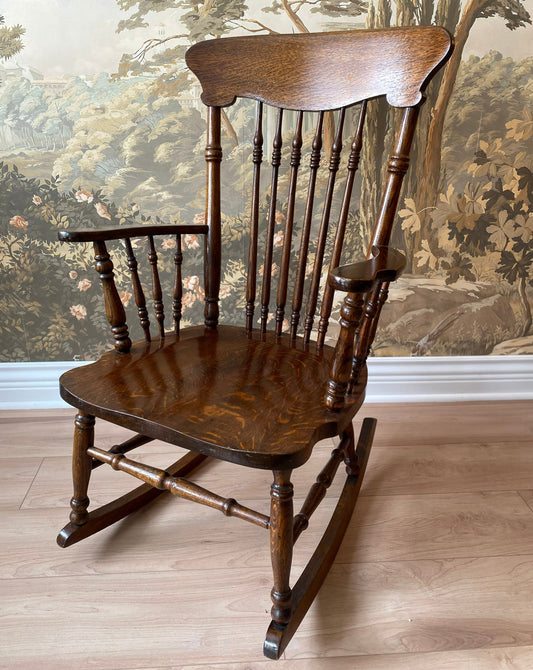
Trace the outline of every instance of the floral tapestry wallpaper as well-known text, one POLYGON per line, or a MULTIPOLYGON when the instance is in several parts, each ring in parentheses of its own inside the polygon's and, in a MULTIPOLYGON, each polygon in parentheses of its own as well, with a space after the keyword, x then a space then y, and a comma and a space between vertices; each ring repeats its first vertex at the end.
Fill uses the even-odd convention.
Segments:
MULTIPOLYGON (((443 24, 455 37, 456 49, 447 66, 428 89, 409 174, 399 210, 395 243, 408 253, 406 274, 392 287, 372 352, 376 356, 408 356, 533 354, 532 305, 533 292, 533 0, 275 0, 271 3, 237 0, 92 0, 3 0, 0 14, 0 361, 90 360, 112 346, 90 247, 58 243, 58 229, 151 223, 202 223, 203 213, 205 122, 198 85, 184 67, 185 48, 200 39, 250 33, 299 32, 420 24, 443 24)), ((246 100, 226 110, 223 141, 228 172, 223 208, 223 269, 220 307, 225 321, 242 323, 249 209, 243 163, 251 155, 255 104, 246 100)), ((353 201, 347 245, 351 262, 362 252, 376 205, 371 185, 375 180, 376 150, 364 152, 360 170, 361 198, 353 201)), ((196 235, 182 237, 184 256, 184 323, 200 323, 203 311, 202 248, 196 235)), ((378 102, 372 104, 373 121, 367 130, 369 146, 379 145, 379 128, 391 123, 378 102)), ((158 239, 164 284, 171 282, 174 238, 158 239)), ((123 265, 116 275, 123 304, 131 308, 132 297, 123 265)), ((280 225, 284 216, 281 206, 275 218, 280 225)))

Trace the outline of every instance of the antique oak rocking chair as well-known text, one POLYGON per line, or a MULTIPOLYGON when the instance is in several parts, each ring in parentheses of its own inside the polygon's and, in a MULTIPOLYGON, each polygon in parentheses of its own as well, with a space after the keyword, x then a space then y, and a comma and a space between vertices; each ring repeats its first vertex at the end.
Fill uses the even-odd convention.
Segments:
POLYGON ((450 53, 451 41, 447 31, 433 26, 317 34, 252 36, 210 40, 189 48, 185 61, 201 82, 207 117, 206 163, 207 181, 205 224, 151 225, 60 232, 61 241, 92 242, 115 347, 94 363, 69 371, 60 379, 61 397, 76 408, 73 460, 74 490, 69 524, 59 533, 58 542, 63 548, 106 528, 165 492, 212 507, 269 530, 273 577, 271 621, 264 645, 265 656, 278 659, 313 601, 333 561, 349 523, 367 463, 376 421, 365 418, 356 444, 352 421, 363 402, 367 380, 366 361, 389 285, 401 272, 406 258, 389 244, 424 85, 450 53), (221 118, 226 108, 242 97, 256 100, 257 116, 252 144, 251 195, 245 306, 242 325, 219 325, 219 297, 222 264, 221 203, 223 167, 221 118), (352 193, 362 146, 368 99, 383 95, 396 111, 389 158, 384 173, 381 201, 365 260, 342 259, 343 244, 353 217, 352 193), (206 458, 221 459, 244 467, 273 470, 269 516, 204 489, 186 478, 206 458), (188 233, 205 238, 205 324, 180 328, 183 294, 181 237, 188 233), (292 589, 289 581, 293 549, 343 461, 348 472, 340 498, 319 545, 292 589), (145 482, 129 494, 88 513, 88 485, 92 469, 105 463, 145 482), (340 442, 312 486, 299 513, 294 516, 291 471, 307 462, 317 441, 337 436, 340 442), (125 255, 144 340, 132 343, 108 245, 125 255), (164 470, 130 459, 123 454, 156 439, 188 449, 188 454, 164 470), (171 296, 172 328, 166 331, 158 256, 164 248, 156 239, 176 235, 176 252, 172 251, 175 282, 171 296), (134 431, 136 436, 106 451, 94 445, 95 417, 134 431), (152 334, 137 258, 138 238, 145 238, 157 335, 152 334), (340 312, 340 329, 333 347, 325 341, 336 291, 346 294, 340 312), (276 212, 283 210, 283 243, 274 244, 276 212), (274 138, 270 164, 263 157, 263 136, 274 138), (329 148, 323 141, 327 115, 335 123, 329 148), (301 155, 306 143, 311 152, 304 165, 301 155), (295 129, 289 134, 284 125, 292 117, 295 129), (302 197, 301 163, 307 169, 302 197), (339 213, 334 218, 336 177, 339 213), (343 142, 347 145, 347 158, 340 162, 343 142), (280 177, 284 160, 287 164, 286 177, 280 177), (355 129, 348 137, 342 137, 347 128, 355 129))

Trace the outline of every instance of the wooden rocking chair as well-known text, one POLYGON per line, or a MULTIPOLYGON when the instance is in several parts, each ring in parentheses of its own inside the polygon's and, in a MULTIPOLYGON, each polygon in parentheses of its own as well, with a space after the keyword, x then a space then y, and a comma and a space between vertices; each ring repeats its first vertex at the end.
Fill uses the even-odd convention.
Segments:
POLYGON ((187 50, 187 64, 200 80, 207 112, 207 187, 205 225, 150 225, 60 232, 61 241, 92 242, 115 347, 94 363, 69 371, 60 378, 61 397, 77 409, 73 451, 74 490, 69 524, 59 533, 58 542, 63 548, 106 528, 165 492, 218 509, 269 530, 273 572, 272 617, 263 649, 267 658, 278 659, 310 606, 333 561, 349 523, 367 463, 376 421, 366 418, 356 445, 352 421, 363 402, 367 380, 366 361, 390 282, 399 276, 406 259, 389 245, 401 184, 407 168, 423 86, 450 53, 451 41, 446 30, 433 26, 299 35, 248 36, 204 41, 187 50), (219 325, 219 295, 221 280, 221 176, 222 172, 221 115, 239 97, 256 99, 258 112, 252 147, 250 230, 245 314, 241 325, 219 325), (365 259, 340 267, 362 142, 368 99, 383 95, 399 110, 379 210, 365 259), (241 466, 273 470, 269 517, 211 492, 185 478, 206 458, 221 459, 241 466), (205 237, 205 325, 180 328, 183 291, 181 237, 187 233, 205 237), (314 555, 292 589, 289 580, 294 543, 304 530, 343 461, 348 474, 336 508, 314 555), (91 470, 104 462, 145 482, 131 493, 88 513, 88 486, 91 470), (318 440, 337 436, 340 443, 312 486, 299 514, 293 515, 292 470, 305 464, 318 440), (132 343, 108 248, 116 242, 127 259, 137 311, 146 339, 132 343), (155 237, 176 235, 171 332, 165 330, 163 298, 155 237), (189 449, 189 454, 164 471, 127 458, 124 454, 155 439, 189 449), (136 436, 106 451, 94 446, 95 416, 134 431, 136 436), (145 239, 157 334, 152 335, 133 238, 145 239), (340 330, 334 347, 325 342, 336 290, 346 294, 340 313, 340 330), (333 141, 326 160, 321 152, 325 114, 331 117, 336 109, 333 141), (298 181, 302 146, 310 147, 305 196, 298 181), (353 132, 348 140, 348 156, 339 171, 344 133, 354 112, 353 132), (331 225, 336 174, 343 175, 335 225, 331 225), (263 159, 263 135, 274 136, 270 166, 263 159), (275 244, 276 211, 284 213, 284 231, 275 244), (270 332, 271 286, 277 291, 270 332), (284 126, 287 118, 295 120, 295 130, 288 135, 284 126), (305 133, 307 118, 313 119, 315 130, 305 133), (284 183, 280 176, 284 158, 288 165, 284 183), (321 200, 315 227, 314 205, 321 200), (261 216, 261 200, 269 211, 261 216), (280 204, 281 184, 286 194, 280 204), (320 283, 327 266, 327 281, 320 283), (281 144, 288 137, 288 151, 281 144))

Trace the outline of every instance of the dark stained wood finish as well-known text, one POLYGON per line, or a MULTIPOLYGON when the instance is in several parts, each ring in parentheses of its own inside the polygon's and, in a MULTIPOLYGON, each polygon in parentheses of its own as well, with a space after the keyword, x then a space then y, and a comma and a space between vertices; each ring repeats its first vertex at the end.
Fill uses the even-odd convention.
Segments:
POLYGON ((322 398, 333 354, 331 347, 322 348, 292 341, 288 335, 278 338, 273 333, 246 335, 243 328, 220 326, 215 330, 198 327, 183 330, 179 337, 168 333, 163 342, 136 342, 128 355, 105 354, 98 362, 69 371, 61 377, 61 396, 69 403, 100 418, 123 425, 131 430, 221 459, 254 467, 272 469, 283 463, 296 468, 307 460, 315 443, 321 439, 342 433, 363 401, 366 374, 362 376, 356 391, 346 401, 345 412, 331 412, 323 405, 322 398))
POLYGON ((65 242, 87 242, 104 241, 142 237, 150 235, 174 235, 178 232, 185 234, 192 234, 203 235, 208 233, 208 226, 195 224, 180 224, 179 226, 166 224, 168 225, 149 225, 130 227, 122 227, 89 229, 63 230, 58 233, 58 240, 65 242))
POLYGON ((293 486, 290 480, 291 471, 274 471, 274 480, 271 486, 270 544, 273 573, 273 586, 271 594, 273 604, 271 610, 272 618, 277 626, 285 626, 290 621, 292 610, 292 592, 290 586, 290 576, 293 548, 293 486))
POLYGON ((392 229, 425 82, 450 52, 450 37, 442 28, 412 27, 374 31, 356 31, 324 34, 241 37, 207 41, 188 50, 187 62, 200 79, 207 108, 205 225, 166 225, 60 232, 61 241, 92 243, 115 347, 92 364, 65 373, 60 380, 61 397, 78 409, 75 425, 71 519, 57 539, 66 547, 120 520, 165 491, 269 529, 273 578, 271 623, 263 650, 269 658, 278 658, 296 630, 326 576, 348 526, 365 471, 376 422, 365 418, 356 448, 352 420, 363 403, 367 379, 366 361, 389 285, 403 271, 405 256, 390 246, 392 229), (239 96, 257 99, 257 120, 253 137, 250 223, 244 325, 219 325, 219 298, 222 262, 221 195, 223 108, 239 96), (380 208, 365 259, 342 259, 344 239, 355 204, 352 196, 363 139, 368 98, 384 94, 391 105, 404 108, 397 128, 391 128, 392 142, 380 208), (208 456, 243 466, 273 470, 269 517, 185 479, 208 456), (343 460, 346 466, 346 483, 325 534, 293 589, 290 581, 293 546, 321 502, 343 460), (181 324, 183 288, 181 235, 204 235, 205 325, 183 328, 181 324), (102 462, 145 482, 141 487, 99 509, 88 512, 89 474, 102 462), (106 241, 123 239, 135 302, 145 340, 132 344, 106 241), (338 436, 339 443, 311 487, 299 514, 294 517, 292 471, 307 462, 317 441, 338 436), (189 454, 164 470, 129 458, 124 454, 156 438, 189 450, 189 454), (163 293, 155 235, 176 235, 171 296, 172 332, 166 332, 163 293), (106 420, 135 432, 135 436, 106 450, 94 445, 94 418, 106 420), (335 291, 346 292, 335 347, 325 345, 335 291), (261 179, 265 137, 274 125, 269 191, 261 179), (151 291, 158 333, 151 333, 145 294, 151 291), (136 258, 132 238, 147 238, 148 258, 136 258), (152 286, 143 290, 138 264, 147 263, 152 286), (307 193, 299 182, 304 160, 310 160, 307 193), (335 222, 335 192, 341 193, 339 215, 335 222), (313 328, 319 304, 320 316, 316 343, 313 328), (332 143, 328 135, 336 108, 332 143), (323 144, 329 159, 320 163, 323 144), (316 131, 308 133, 310 113, 316 131), (329 268, 328 281, 322 287, 325 268, 329 268), (274 104, 274 117, 263 103, 274 104), (261 277, 261 295, 257 299, 257 283, 261 277), (300 225, 300 204, 305 211, 300 225), (359 116, 350 127, 353 112, 359 116))
POLYGON ((402 273, 406 263, 406 259, 403 253, 391 247, 373 247, 373 255, 367 260, 333 269, 329 274, 328 281, 333 288, 339 291, 365 293, 374 288, 377 282, 393 281, 402 273))
POLYGON ((208 111, 207 128, 207 142, 205 152, 205 156, 207 172, 206 203, 206 222, 208 230, 205 240, 205 253, 206 261, 204 270, 205 286, 205 326, 211 328, 217 328, 219 313, 218 299, 219 295, 221 270, 221 250, 220 171, 222 158, 221 137, 221 109, 216 107, 210 107, 208 111))
POLYGON ((155 247, 153 236, 149 234, 148 238, 149 244, 149 250, 148 259, 151 267, 152 283, 152 294, 155 314, 159 330, 159 335, 161 339, 165 337, 164 318, 165 318, 164 311, 163 298, 157 263, 158 259, 157 253, 155 247))
POLYGON ((91 458, 88 454, 88 449, 93 445, 94 439, 94 431, 95 419, 91 416, 78 413, 75 420, 75 429, 73 447, 73 475, 74 491, 70 503, 71 507, 70 520, 74 525, 81 525, 86 522, 88 514, 87 509, 90 501, 87 495, 88 488, 91 472, 91 458))
POLYGON ((260 193, 260 183, 261 167, 263 156, 263 105, 260 101, 257 106, 256 127, 253 142, 253 178, 251 212, 251 219, 247 279, 246 308, 246 331, 250 333, 253 329, 253 319, 255 311, 256 288, 258 243, 259 221, 260 193))
POLYGON ((273 144, 271 163, 272 167, 271 179, 270 196, 264 260, 263 267, 263 276, 261 298, 261 332, 266 332, 268 319, 271 288, 273 244, 275 225, 279 167, 281 162, 283 115, 283 109, 279 108, 277 116, 277 120, 276 131, 273 144))
POLYGON ((273 105, 289 109, 332 110, 380 95, 386 95, 390 105, 401 107, 416 105, 421 99, 420 89, 431 73, 447 56, 450 46, 450 35, 442 28, 416 26, 386 30, 350 31, 324 34, 248 36, 202 42, 190 48, 186 56, 187 64, 200 80, 203 87, 202 98, 206 105, 225 106, 232 104, 236 97, 251 97, 273 105), (303 63, 305 67, 290 67, 295 63, 303 63))
POLYGON ((322 145, 322 134, 324 117, 324 113, 322 110, 319 114, 310 157, 310 173, 300 245, 298 262, 292 307, 290 330, 292 339, 296 340, 304 289, 305 277, 313 211, 315 200, 315 192, 317 175, 320 164, 322 145))
POLYGON ((231 498, 224 498, 181 477, 173 476, 169 471, 152 467, 140 462, 131 460, 122 454, 114 454, 96 447, 91 447, 86 451, 89 456, 109 465, 115 470, 127 473, 143 481, 152 487, 163 491, 167 490, 173 495, 214 508, 222 512, 227 516, 235 516, 265 528, 269 528, 269 517, 241 505, 231 498))
POLYGON ((182 249, 182 238, 181 234, 176 234, 176 251, 174 257, 174 263, 175 269, 173 293, 172 311, 174 327, 174 333, 178 334, 180 330, 180 326, 182 314, 182 300, 183 294, 182 271, 183 256, 182 249))
MULTIPOLYGON (((364 123, 366 118, 367 104, 365 100, 360 107, 356 131, 352 144, 347 166, 348 175, 345 186, 341 208, 329 265, 330 274, 340 263, 346 228, 348 218, 351 205, 355 175, 358 168, 363 140, 364 123)), ((334 294, 334 288, 329 280, 325 288, 321 307, 317 341, 322 346, 327 332, 334 294)))
POLYGON ((355 451, 355 456, 357 463, 356 474, 348 474, 336 507, 324 534, 310 560, 292 589, 291 598, 292 611, 289 621, 284 625, 280 625, 274 618, 268 628, 264 645, 264 655, 274 660, 279 659, 309 608, 318 592, 336 556, 352 516, 365 472, 377 421, 367 417, 363 422, 361 433, 355 451))
POLYGON ((309 343, 317 305, 321 277, 328 231, 331 215, 331 210, 337 173, 340 163, 340 155, 342 148, 342 140, 345 116, 345 109, 342 109, 339 116, 335 137, 331 150, 328 179, 317 242, 317 247, 314 260, 305 320, 304 339, 309 343))
POLYGON ((132 343, 129 337, 129 332, 126 321, 126 315, 116 287, 114 281, 113 264, 104 241, 94 241, 95 261, 95 268, 101 281, 103 289, 106 315, 115 341, 115 350, 120 353, 125 353, 129 351, 132 343))
MULTIPOLYGON (((57 542, 60 547, 65 548, 74 544, 98 532, 123 519, 132 513, 140 509, 167 491, 158 489, 148 484, 144 484, 139 487, 105 505, 93 510, 87 515, 83 524, 79 525, 71 522, 62 529, 57 537, 57 542)), ((207 457, 201 454, 190 452, 185 456, 179 459, 166 469, 173 476, 185 476, 192 472, 204 462, 207 457)))
POLYGON ((125 238, 125 244, 127 255, 127 263, 131 273, 133 290, 134 290, 134 299, 137 307, 140 323, 145 335, 145 339, 148 343, 151 339, 150 328, 150 324, 144 292, 140 280, 138 270, 138 263, 134 254, 130 238, 125 238))

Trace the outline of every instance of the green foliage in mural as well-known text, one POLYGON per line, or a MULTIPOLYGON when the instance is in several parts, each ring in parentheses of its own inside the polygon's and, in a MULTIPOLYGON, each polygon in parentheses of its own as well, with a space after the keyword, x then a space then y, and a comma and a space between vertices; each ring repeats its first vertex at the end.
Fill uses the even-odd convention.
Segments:
POLYGON ((13 57, 23 49, 22 37, 26 30, 19 24, 12 26, 5 26, 5 17, 0 15, 0 59, 8 59, 13 57))
MULTIPOLYGON (((130 15, 118 28, 123 31, 144 25, 166 10, 178 10, 184 33, 152 37, 121 62, 116 77, 103 74, 91 80, 73 76, 58 93, 22 77, 0 86, 0 140, 4 148, 0 176, 0 312, 0 360, 58 360, 95 357, 111 345, 98 279, 93 269, 92 250, 82 245, 61 245, 57 240, 58 229, 164 221, 177 224, 203 221, 205 120, 192 79, 183 68, 184 45, 205 37, 224 35, 238 28, 251 32, 275 32, 269 22, 286 18, 286 31, 316 29, 309 17, 359 16, 364 9, 363 2, 276 2, 256 12, 240 1, 196 4, 183 1, 116 0, 130 15)), ((430 135, 435 116, 447 112, 437 145, 444 169, 440 170, 433 204, 424 206, 417 186, 423 177, 421 152, 415 151, 408 197, 401 203, 398 242, 409 250, 414 272, 446 285, 448 292, 469 282, 490 285, 492 294, 510 296, 522 335, 530 331, 533 276, 532 147, 533 134, 532 97, 533 58, 517 63, 494 52, 482 58, 471 58, 453 73, 454 95, 439 103, 436 88, 429 90, 418 137, 420 147, 430 135)), ((242 323, 249 220, 251 139, 253 135, 253 102, 244 100, 224 111, 224 145, 222 318, 224 322, 242 323)), ((520 0, 502 3, 449 0, 423 3, 398 2, 394 14, 388 0, 369 5, 367 20, 370 27, 395 23, 444 23, 453 32, 471 29, 466 17, 476 20, 497 12, 513 29, 531 21, 520 0)), ((387 121, 376 104, 366 137, 375 148, 364 156, 361 177, 369 186, 361 201, 352 202, 346 241, 346 263, 361 255, 380 176, 371 166, 379 161, 395 117, 387 121)), ((202 243, 192 235, 183 237, 184 258, 184 323, 200 323, 203 314, 202 243)), ((272 273, 278 273, 289 178, 280 176, 272 273)), ((175 238, 157 239, 165 295, 171 295, 175 238)), ((123 246, 117 243, 113 248, 120 295, 128 311, 134 311, 123 246)), ((266 155, 260 210, 264 221, 269 207, 268 159, 266 155)), ((302 167, 296 210, 303 210, 307 166, 302 167)), ((317 184, 317 199, 322 198, 327 181, 322 177, 317 184)), ((461 353, 476 353, 476 342, 462 345, 461 353)), ((311 125, 304 133, 304 152, 312 141, 311 125)), ((285 137, 283 153, 286 163, 292 138, 285 137)), ((146 249, 138 245, 139 264, 146 263, 146 249)), ((503 340, 515 332, 514 325, 500 334, 503 340)), ((488 354, 497 337, 481 351, 488 354)), ((325 128, 331 134, 333 114, 325 128)), ((345 175, 345 165, 338 174, 340 183, 345 175)), ((346 137, 354 126, 350 117, 346 137)), ((296 235, 302 216, 296 216, 296 235)), ((333 210, 338 212, 339 192, 333 210)), ((393 340, 387 351, 395 352, 393 340)))

